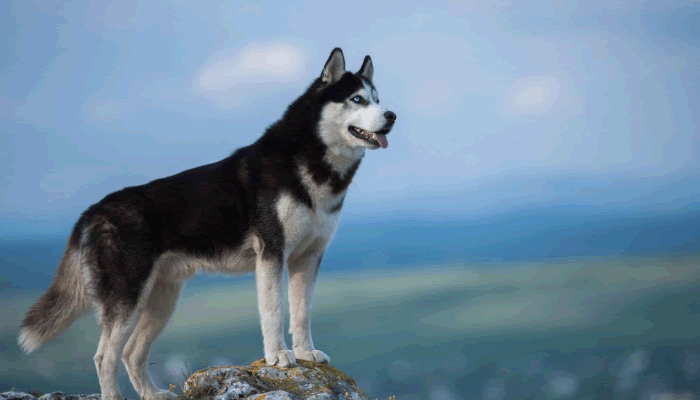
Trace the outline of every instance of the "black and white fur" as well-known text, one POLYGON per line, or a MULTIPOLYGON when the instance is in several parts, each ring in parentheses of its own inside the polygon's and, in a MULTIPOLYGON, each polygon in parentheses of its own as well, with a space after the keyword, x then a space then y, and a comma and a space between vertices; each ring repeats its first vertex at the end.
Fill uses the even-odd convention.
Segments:
POLYGON ((117 378, 119 359, 123 361, 136 392, 145 399, 167 399, 175 396, 155 386, 146 369, 150 347, 171 316, 184 281, 200 271, 231 273, 255 272, 265 360, 269 365, 292 366, 297 359, 329 363, 329 356, 314 348, 310 328, 312 295, 322 256, 335 230, 346 191, 366 150, 387 146, 386 135, 392 127, 397 115, 379 105, 373 82, 373 64, 368 55, 357 73, 346 72, 343 52, 337 47, 331 54, 320 76, 254 144, 237 150, 228 158, 139 186, 129 187, 111 194, 86 210, 74 227, 51 287, 30 309, 22 323, 18 342, 26 352, 33 352, 66 329, 76 319, 95 307, 101 331, 95 362, 103 400, 121 399, 117 378), (285 268, 289 274, 290 331, 293 344, 290 352, 284 338, 282 284, 285 268))

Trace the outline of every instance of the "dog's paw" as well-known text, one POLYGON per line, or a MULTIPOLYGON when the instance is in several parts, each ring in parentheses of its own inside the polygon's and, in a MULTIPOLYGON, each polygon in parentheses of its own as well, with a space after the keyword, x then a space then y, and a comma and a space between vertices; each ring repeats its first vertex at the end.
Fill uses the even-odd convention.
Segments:
POLYGON ((296 358, 299 359, 316 362, 323 363, 329 363, 330 359, 328 355, 321 351, 317 350, 312 350, 310 351, 295 351, 296 358))
POLYGON ((268 365, 275 365, 281 367, 288 367, 296 365, 296 359, 292 351, 288 350, 281 350, 265 354, 265 360, 268 365))

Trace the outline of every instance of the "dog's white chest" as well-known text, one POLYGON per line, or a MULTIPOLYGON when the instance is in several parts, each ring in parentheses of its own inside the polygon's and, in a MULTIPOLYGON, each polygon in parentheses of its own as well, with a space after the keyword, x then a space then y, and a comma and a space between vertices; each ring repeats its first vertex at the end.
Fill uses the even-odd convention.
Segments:
POLYGON ((313 203, 312 208, 286 193, 282 193, 277 200, 276 207, 277 215, 283 229, 285 242, 285 252, 287 256, 301 254, 313 246, 319 246, 325 248, 335 232, 339 218, 340 211, 338 207, 342 201, 345 193, 334 194, 329 185, 317 185, 306 185, 313 203))

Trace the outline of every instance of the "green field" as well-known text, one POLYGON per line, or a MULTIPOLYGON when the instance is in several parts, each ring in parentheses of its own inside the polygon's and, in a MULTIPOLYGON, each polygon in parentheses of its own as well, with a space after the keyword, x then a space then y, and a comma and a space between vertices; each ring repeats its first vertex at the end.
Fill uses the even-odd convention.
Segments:
MULTIPOLYGON (((316 291, 312 324, 316 347, 329 353, 334 365, 356 378, 369 395, 382 398, 395 393, 402 399, 543 399, 552 398, 593 399, 660 398, 682 398, 700 390, 700 275, 697 256, 623 257, 560 259, 545 263, 478 263, 329 275, 321 275, 316 291)), ((233 280, 229 283, 186 289, 170 324, 153 349, 151 371, 164 388, 170 383, 181 384, 183 376, 209 365, 249 363, 263 355, 252 280, 233 280)), ((100 392, 92 361, 98 338, 96 322, 91 316, 77 322, 69 331, 34 354, 22 356, 14 340, 21 316, 40 292, 19 290, 0 296, 0 392, 11 389, 77 393, 100 392)), ((122 391, 131 398, 135 397, 122 367, 122 391)))

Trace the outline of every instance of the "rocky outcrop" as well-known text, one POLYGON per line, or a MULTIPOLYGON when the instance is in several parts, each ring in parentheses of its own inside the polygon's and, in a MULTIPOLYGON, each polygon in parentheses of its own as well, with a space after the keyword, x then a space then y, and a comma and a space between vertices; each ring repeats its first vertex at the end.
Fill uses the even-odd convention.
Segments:
POLYGON ((11 391, 10 392, 0 393, 0 400, 100 400, 101 398, 100 394, 80 395, 68 395, 61 392, 55 392, 47 394, 35 396, 36 395, 21 392, 11 391))
POLYGON ((330 365, 301 360, 297 360, 297 366, 292 368, 281 368, 274 366, 268 366, 263 360, 259 360, 246 367, 222 367, 210 368, 196 372, 187 379, 184 388, 184 396, 191 398, 212 398, 216 400, 297 400, 307 399, 312 400, 365 400, 369 398, 357 386, 353 379, 330 365))
MULTIPOLYGON (((284 368, 269 366, 261 359, 248 366, 214 367, 195 372, 185 382, 183 395, 178 396, 178 400, 198 400, 203 399, 226 400, 370 400, 357 386, 353 379, 330 365, 299 360, 296 367, 284 368)), ((13 391, 0 394, 0 400, 100 400, 100 394, 84 395, 67 395, 61 392, 55 392, 38 396, 20 392, 13 391)))

